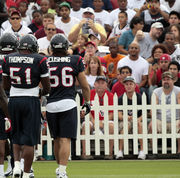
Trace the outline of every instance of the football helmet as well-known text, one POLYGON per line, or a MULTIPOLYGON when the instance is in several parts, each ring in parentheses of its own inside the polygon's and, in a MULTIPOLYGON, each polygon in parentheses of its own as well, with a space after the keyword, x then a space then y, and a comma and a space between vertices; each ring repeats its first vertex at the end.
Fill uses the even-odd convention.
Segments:
POLYGON ((38 45, 37 40, 35 36, 31 34, 28 34, 20 38, 19 46, 18 49, 21 50, 28 50, 34 53, 37 53, 38 51, 38 45))
POLYGON ((58 50, 61 49, 67 50, 69 46, 69 43, 66 37, 62 34, 55 34, 52 38, 50 42, 50 44, 52 51, 58 50))
POLYGON ((13 51, 17 49, 19 42, 17 38, 14 34, 10 33, 6 33, 2 35, 0 39, 0 51, 4 52, 13 51))

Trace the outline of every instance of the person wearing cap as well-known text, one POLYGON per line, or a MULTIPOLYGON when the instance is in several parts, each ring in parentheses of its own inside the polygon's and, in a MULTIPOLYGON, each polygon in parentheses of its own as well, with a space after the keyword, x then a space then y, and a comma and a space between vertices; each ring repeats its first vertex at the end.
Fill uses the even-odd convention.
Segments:
MULTIPOLYGON (((168 105, 172 104, 171 103, 171 98, 172 94, 175 94, 176 100, 176 104, 180 104, 180 87, 174 86, 174 78, 172 73, 168 71, 167 71, 162 74, 162 87, 156 89, 152 92, 155 94, 156 100, 156 105, 161 104, 162 98, 161 100, 162 94, 162 92, 165 96, 165 103, 168 105)), ((160 133, 162 132, 162 111, 159 109, 158 109, 154 112, 156 112, 156 118, 157 128, 157 132, 160 133)), ((172 110, 169 109, 165 110, 166 114, 165 113, 166 119, 167 133, 171 133, 171 124, 172 118, 171 111, 172 110)), ((175 118, 176 116, 176 126, 175 128, 177 133, 180 133, 180 113, 178 108, 176 111, 175 118)), ((152 133, 152 122, 151 120, 148 127, 149 133, 152 133)), ((178 138, 178 148, 177 152, 180 153, 180 138, 178 138)), ((152 139, 150 142, 152 146, 152 139)))
MULTIPOLYGON (((127 103, 128 105, 132 105, 133 101, 133 95, 135 94, 137 98, 137 105, 142 105, 142 99, 140 94, 135 92, 136 84, 135 78, 132 76, 127 76, 123 81, 123 82, 126 92, 125 92, 127 96, 127 103)), ((134 114, 132 110, 128 110, 127 112, 128 118, 128 132, 132 132, 133 128, 133 120, 134 114)), ((123 125, 124 119, 123 111, 119 111, 118 113, 119 125, 119 130, 122 135, 124 131, 123 125)), ((142 134, 142 110, 137 110, 138 132, 140 134, 142 134)), ((116 159, 122 159, 123 157, 123 144, 124 142, 121 138, 120 140, 119 147, 119 151, 117 155, 116 154, 116 159)), ((140 151, 138 157, 138 159, 140 159, 144 160, 146 157, 146 156, 143 151, 143 143, 142 139, 139 139, 140 147, 140 151)), ((118 98, 118 105, 123 105, 123 100, 124 94, 118 98)))
MULTIPOLYGON (((104 95, 107 94, 108 98, 108 105, 113 105, 113 95, 109 90, 108 92, 107 83, 107 78, 104 76, 97 76, 94 85, 94 89, 92 89, 90 95, 90 101, 92 106, 93 104, 97 93, 99 100, 99 105, 104 105, 104 95)), ((99 118, 95 118, 95 114, 93 110, 92 109, 90 116, 90 124, 89 124, 91 133, 95 128, 95 119, 98 119, 99 121, 99 125, 100 133, 103 133, 104 127, 104 111, 102 110, 99 111, 99 118)), ((112 110, 108 112, 109 124, 109 134, 113 134, 114 130, 113 116, 113 112, 112 110)), ((108 154, 105 158, 109 159, 113 159, 113 140, 110 140, 110 149, 109 156, 108 154)), ((83 139, 82 144, 82 158, 85 159, 90 158, 86 156, 85 147, 85 142, 83 139)), ((85 133, 85 123, 86 122, 82 123, 82 135, 86 134, 85 133)))
POLYGON ((94 22, 94 17, 95 17, 93 8, 87 7, 84 11, 82 16, 83 18, 80 22, 80 23, 73 26, 68 36, 68 40, 73 43, 75 43, 77 40, 78 34, 81 33, 86 34, 87 36, 91 33, 99 34, 101 39, 101 42, 104 43, 106 41, 107 35, 105 30, 103 26, 98 23, 94 22))
POLYGON ((19 38, 27 34, 31 34, 33 32, 26 26, 21 24, 21 15, 19 11, 15 10, 16 11, 12 11, 9 18, 9 22, 11 23, 11 27, 10 27, 3 32, 3 34, 8 33, 6 32, 11 33, 12 33, 16 35, 19 38))
POLYGON ((65 2, 62 2, 59 6, 59 11, 61 15, 61 17, 58 17, 55 22, 55 24, 57 28, 61 28, 64 32, 67 37, 71 29, 74 25, 79 24, 80 20, 74 17, 70 16, 70 12, 71 8, 69 3, 65 2))
POLYGON ((136 16, 142 17, 144 21, 145 27, 144 25, 144 30, 145 32, 149 32, 151 27, 151 24, 155 22, 161 22, 164 26, 168 26, 169 15, 169 11, 168 10, 164 5, 160 4, 160 0, 147 0, 147 1, 140 9, 136 14, 136 16))
POLYGON ((134 37, 134 42, 138 43, 140 46, 140 56, 144 58, 144 59, 148 59, 151 55, 152 48, 157 44, 159 43, 158 40, 158 38, 162 35, 163 31, 164 28, 162 23, 160 22, 156 22, 151 25, 150 33, 146 32, 138 31, 136 34, 135 39, 134 37))
POLYGON ((154 72, 151 79, 151 83, 154 87, 155 84, 157 87, 162 78, 162 74, 168 70, 168 66, 171 61, 171 57, 167 54, 163 54, 163 56, 162 54, 159 60, 159 69, 154 70, 154 72))

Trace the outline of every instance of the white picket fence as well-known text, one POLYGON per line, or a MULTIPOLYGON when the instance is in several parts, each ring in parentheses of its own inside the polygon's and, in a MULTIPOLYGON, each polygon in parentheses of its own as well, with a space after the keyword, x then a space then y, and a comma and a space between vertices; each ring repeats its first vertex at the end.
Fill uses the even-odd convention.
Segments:
MULTIPOLYGON (((99 114, 100 110, 104 112, 104 134, 100 134, 99 125, 98 119, 95 119, 95 134, 91 136, 89 129, 89 115, 86 116, 85 121, 85 128, 86 132, 85 135, 81 135, 80 115, 78 114, 78 124, 76 146, 76 155, 80 157, 82 149, 81 141, 85 139, 86 147, 86 154, 89 155, 91 154, 91 140, 94 140, 94 147, 95 155, 100 155, 101 150, 101 146, 100 141, 103 140, 104 142, 104 154, 109 156, 109 140, 112 139, 114 140, 114 154, 116 155, 119 150, 119 139, 124 139, 124 154, 127 155, 129 154, 129 140, 132 139, 133 141, 133 154, 137 155, 139 151, 138 148, 138 139, 143 139, 143 150, 145 154, 148 154, 148 145, 149 139, 152 139, 153 146, 152 150, 153 154, 158 154, 158 145, 157 140, 162 138, 162 154, 167 154, 167 139, 171 139, 171 153, 175 154, 177 150, 176 138, 180 138, 180 133, 176 133, 176 109, 180 109, 180 105, 176 103, 175 94, 173 93, 171 97, 171 104, 166 104, 165 94, 162 94, 162 101, 161 105, 156 105, 156 97, 153 93, 152 98, 152 104, 147 106, 146 97, 145 93, 142 96, 142 105, 137 105, 136 95, 133 95, 133 105, 127 105, 127 98, 126 94, 123 98, 123 105, 119 106, 118 103, 118 97, 114 94, 114 102, 113 106, 108 106, 108 98, 106 94, 104 97, 104 106, 100 106, 98 101, 98 97, 96 94, 94 104, 91 109, 95 111, 95 118, 99 118, 99 114), (156 113, 157 109, 162 109, 162 133, 157 133, 156 117, 156 113), (114 121, 114 134, 110 135, 109 136, 108 115, 108 111, 113 109, 114 121), (118 111, 123 109, 124 120, 123 124, 124 128, 124 133, 119 135, 118 120, 118 111), (133 130, 132 134, 128 134, 128 119, 127 110, 133 110, 133 130), (138 135, 137 115, 137 110, 142 110, 142 118, 143 133, 138 135), (166 112, 167 108, 171 110, 171 133, 167 133, 166 128, 166 112), (152 110, 152 134, 148 134, 148 125, 147 110, 152 110)), ((41 135, 41 141, 46 139, 47 145, 48 155, 52 155, 52 140, 49 135, 49 131, 47 128, 47 135, 41 135)), ((78 113, 80 113, 81 108, 80 104, 80 98, 77 96, 76 100, 78 104, 78 113)), ((38 145, 39 155, 42 155, 42 145, 38 145)))

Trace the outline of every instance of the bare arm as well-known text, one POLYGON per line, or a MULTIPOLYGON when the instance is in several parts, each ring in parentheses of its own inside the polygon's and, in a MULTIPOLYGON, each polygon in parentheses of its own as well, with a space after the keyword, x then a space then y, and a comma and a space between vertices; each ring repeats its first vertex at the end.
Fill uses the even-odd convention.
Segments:
POLYGON ((123 54, 128 55, 128 51, 124 49, 125 48, 121 45, 119 45, 119 53, 123 54))
POLYGON ((2 83, 0 83, 0 106, 7 118, 11 118, 9 117, 8 108, 8 104, 7 97, 3 88, 2 83))
POLYGON ((50 82, 49 77, 42 77, 41 79, 41 83, 43 88, 41 92, 41 94, 42 96, 47 95, 50 91, 50 82))
POLYGON ((2 83, 4 90, 5 90, 9 91, 11 87, 10 77, 8 76, 3 76, 2 81, 4 82, 2 83))
POLYGON ((144 75, 143 74, 142 79, 139 85, 139 88, 144 87, 147 83, 148 79, 148 75, 144 75))
POLYGON ((85 74, 84 72, 80 72, 77 77, 79 83, 82 89, 82 93, 85 100, 85 102, 89 102, 90 100, 90 90, 89 85, 86 79, 85 74))
POLYGON ((123 119, 123 112, 122 111, 118 111, 118 118, 121 122, 123 119))

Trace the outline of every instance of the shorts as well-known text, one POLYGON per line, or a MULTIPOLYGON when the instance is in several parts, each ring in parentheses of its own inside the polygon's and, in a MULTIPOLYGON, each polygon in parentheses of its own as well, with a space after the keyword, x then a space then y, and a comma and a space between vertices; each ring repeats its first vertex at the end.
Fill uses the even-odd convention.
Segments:
MULTIPOLYGON (((131 120, 132 121, 128 121, 129 133, 132 133, 133 125, 133 121, 131 120)), ((119 131, 120 133, 123 129, 123 121, 120 121, 118 122, 119 126, 119 131)))
POLYGON ((56 139, 57 138, 69 138, 76 139, 77 133, 77 107, 76 107, 72 109, 67 111, 55 113, 52 113, 46 112, 46 115, 50 132, 52 138, 56 139))
POLYGON ((35 97, 11 97, 8 104, 9 113, 11 118, 12 124, 12 140, 13 144, 24 145, 33 146, 39 143, 40 134, 41 114, 40 103, 39 98, 35 97))
MULTIPOLYGON (((162 121, 158 119, 157 120, 157 131, 158 133, 162 133, 162 121)), ((176 132, 178 133, 180 130, 180 120, 176 120, 176 132)), ((166 124, 167 129, 167 133, 171 133, 171 124, 172 123, 168 122, 166 124)))

